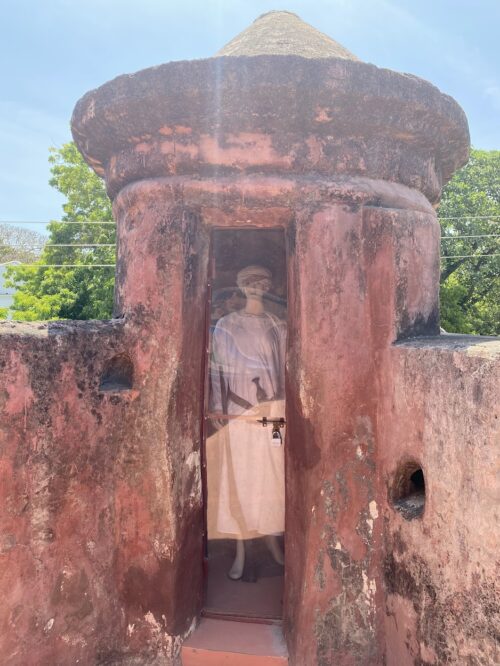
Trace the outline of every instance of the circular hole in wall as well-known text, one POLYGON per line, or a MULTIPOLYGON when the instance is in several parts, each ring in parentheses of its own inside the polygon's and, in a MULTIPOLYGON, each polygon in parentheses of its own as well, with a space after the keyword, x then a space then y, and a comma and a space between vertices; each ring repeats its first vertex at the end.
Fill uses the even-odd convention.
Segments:
POLYGON ((417 461, 411 460, 401 463, 396 472, 392 486, 390 499, 393 506, 406 520, 411 520, 419 517, 423 515, 425 507, 425 476, 421 464, 417 461))
POLYGON ((130 358, 127 354, 119 354, 114 356, 105 363, 100 382, 99 389, 101 391, 115 392, 132 389, 133 385, 133 364, 130 358))

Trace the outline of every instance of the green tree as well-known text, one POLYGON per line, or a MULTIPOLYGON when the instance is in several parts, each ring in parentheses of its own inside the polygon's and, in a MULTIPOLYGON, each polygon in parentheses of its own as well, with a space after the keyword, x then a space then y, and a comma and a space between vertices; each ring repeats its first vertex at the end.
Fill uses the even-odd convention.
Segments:
POLYGON ((65 196, 64 213, 60 222, 53 221, 48 225, 49 237, 39 261, 29 266, 8 268, 8 284, 17 288, 12 309, 13 320, 77 319, 108 318, 112 315, 114 280, 114 269, 96 266, 96 264, 115 264, 115 247, 50 247, 50 245, 85 244, 115 244, 115 225, 83 224, 87 221, 112 221, 111 203, 107 195, 102 181, 85 163, 74 143, 69 143, 56 150, 52 148, 49 160, 51 164, 51 175, 50 184, 65 196), (39 267, 44 264, 77 264, 77 267, 60 268, 56 267, 39 267), (61 222, 78 222, 78 224, 65 224, 61 222))
POLYGON ((15 261, 26 263, 31 263, 37 260, 40 256, 44 246, 47 241, 47 236, 32 230, 9 224, 0 223, 0 265, 15 261))
POLYGON ((455 174, 443 191, 438 213, 442 231, 442 255, 449 258, 443 259, 441 265, 441 323, 444 329, 450 332, 496 335, 500 332, 500 256, 494 256, 500 254, 500 155, 500 151, 472 150, 469 162, 455 174))
MULTIPOLYGON (((12 262, 32 263, 37 261, 47 240, 47 237, 34 231, 14 225, 0 223, 0 290, 3 286, 6 267, 12 262)), ((7 319, 10 308, 4 307, 0 307, 0 319, 7 319)))

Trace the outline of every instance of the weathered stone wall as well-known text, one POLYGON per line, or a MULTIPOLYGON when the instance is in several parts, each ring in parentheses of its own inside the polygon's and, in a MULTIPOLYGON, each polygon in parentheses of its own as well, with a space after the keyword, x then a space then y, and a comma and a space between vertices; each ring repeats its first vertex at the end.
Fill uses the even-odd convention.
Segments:
POLYGON ((1 406, 0 449, 0 522, 1 554, 0 581, 2 600, 0 607, 0 655, 6 664, 69 663, 117 645, 120 628, 124 629, 114 571, 116 543, 114 491, 123 476, 122 459, 130 418, 136 410, 136 395, 105 395, 98 392, 100 374, 108 358, 127 349, 122 323, 86 323, 24 324, 2 323, 0 341, 0 402, 1 406))
POLYGON ((432 212, 330 203, 302 209, 296 218, 290 259, 288 396, 287 523, 287 568, 285 618, 294 664, 381 664, 384 652, 382 617, 384 586, 381 574, 382 530, 378 460, 385 441, 377 435, 378 406, 384 387, 378 379, 386 351, 394 339, 437 328, 439 228, 432 212))
POLYGON ((286 228, 289 262, 289 313, 287 497, 287 556, 285 622, 293 665, 381 664, 431 663, 469 658, 479 665, 492 658, 491 625, 494 546, 487 525, 494 518, 491 499, 495 392, 499 365, 488 351, 494 343, 443 337, 391 345, 395 339, 436 331, 439 230, 430 206, 403 187, 352 180, 314 189, 310 183, 265 179, 204 182, 158 179, 127 186, 114 203, 118 224, 117 319, 110 322, 27 324, 4 323, 1 327, 1 558, 1 651, 9 664, 92 663, 173 662, 180 641, 199 611, 201 600, 201 496, 199 463, 204 299, 210 227, 240 220, 257 227, 282 226, 286 228), (421 459, 427 482, 427 503, 424 518, 407 523, 387 502, 390 485, 399 462, 408 456, 421 459), (134 372, 132 388, 98 387, 107 363, 114 356, 130 358, 134 372))
POLYGON ((435 338, 408 341, 391 348, 384 372, 386 390, 382 394, 379 408, 380 472, 385 490, 383 495, 385 614, 387 665, 396 666, 451 663, 487 666, 498 662, 499 609, 498 564, 498 455, 500 439, 499 396, 500 376, 500 340, 475 337, 446 335, 435 338), (408 521, 395 511, 388 500, 398 467, 408 459, 419 461, 425 474, 426 498, 424 516, 408 521))
POLYGON ((1 418, 0 441, 0 537, 2 566, 0 572, 0 653, 5 664, 125 663, 139 656, 143 663, 170 663, 200 610, 202 590, 202 521, 200 463, 201 363, 203 343, 205 271, 194 260, 204 233, 194 230, 192 218, 173 207, 156 208, 138 187, 128 193, 127 220, 122 219, 119 204, 117 216, 126 233, 126 243, 119 248, 127 264, 119 263, 118 309, 127 316, 110 322, 27 324, 4 323, 0 328, 0 398, 1 418), (100 391, 100 381, 109 361, 116 356, 129 359, 133 367, 132 388, 121 388, 110 382, 100 391))
POLYGON ((199 458, 205 290, 210 227, 241 224, 262 228, 284 226, 289 254, 290 314, 288 379, 287 536, 286 626, 293 663, 379 663, 383 650, 381 552, 382 535, 377 482, 377 368, 384 349, 399 335, 436 331, 438 230, 434 213, 424 198, 401 186, 357 178, 328 183, 259 178, 236 178, 204 181, 160 179, 143 181, 126 187, 115 200, 118 237, 116 312, 121 318, 108 323, 3 324, 1 352, 6 364, 3 374, 2 463, 7 474, 2 531, 7 565, 2 583, 7 590, 2 611, 4 650, 13 664, 29 662, 35 650, 41 663, 78 659, 99 663, 140 659, 173 661, 181 637, 189 629, 201 603, 202 517, 199 458), (128 356, 134 371, 131 389, 99 388, 100 380, 110 357, 128 356), (9 508, 18 505, 19 521, 9 508))

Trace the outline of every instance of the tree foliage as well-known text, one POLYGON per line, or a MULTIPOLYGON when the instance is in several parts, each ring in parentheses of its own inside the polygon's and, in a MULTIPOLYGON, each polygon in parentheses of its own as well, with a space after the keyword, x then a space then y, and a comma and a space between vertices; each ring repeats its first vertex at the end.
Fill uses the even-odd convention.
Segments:
POLYGON ((500 256, 492 256, 500 254, 500 230, 500 151, 472 150, 469 162, 457 172, 443 191, 438 213, 442 231, 442 255, 452 257, 441 261, 441 324, 446 331, 453 332, 495 335, 500 332, 500 256))
MULTIPOLYGON (((19 320, 76 319, 109 318, 112 313, 114 282, 114 269, 94 266, 98 264, 115 264, 115 247, 49 247, 45 246, 38 262, 31 266, 13 267, 8 270, 8 284, 17 288, 12 309, 13 318, 19 320), (41 264, 79 264, 75 268, 40 267, 41 264)), ((115 244, 115 229, 113 225, 98 225, 82 224, 86 221, 112 221, 111 203, 107 195, 102 180, 85 164, 74 143, 67 143, 57 150, 52 148, 49 160, 51 164, 51 174, 50 184, 66 197, 61 222, 54 221, 48 225, 49 236, 48 245, 81 244, 115 244), (62 222, 78 222, 78 224, 66 224, 62 222)))
POLYGON ((0 264, 4 264, 13 261, 18 261, 24 263, 30 263, 36 261, 40 256, 44 246, 48 238, 44 235, 32 230, 9 224, 0 224, 0 264))

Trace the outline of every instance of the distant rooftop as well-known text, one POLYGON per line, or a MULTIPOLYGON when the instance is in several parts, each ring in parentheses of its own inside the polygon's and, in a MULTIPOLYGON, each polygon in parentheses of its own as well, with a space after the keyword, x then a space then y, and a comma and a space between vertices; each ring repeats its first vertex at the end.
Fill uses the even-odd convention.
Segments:
POLYGON ((298 15, 288 11, 271 11, 260 16, 246 29, 234 38, 214 55, 219 56, 289 55, 296 55, 313 59, 334 57, 352 60, 359 60, 355 55, 326 35, 302 20, 298 15))

